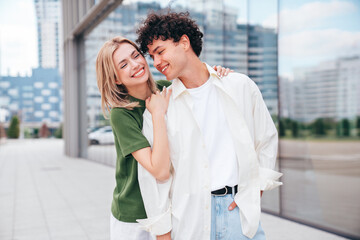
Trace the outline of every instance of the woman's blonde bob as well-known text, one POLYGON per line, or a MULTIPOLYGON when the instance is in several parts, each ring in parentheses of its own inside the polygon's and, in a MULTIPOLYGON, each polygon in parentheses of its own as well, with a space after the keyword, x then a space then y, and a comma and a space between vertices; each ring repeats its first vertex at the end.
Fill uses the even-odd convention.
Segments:
MULTIPOLYGON (((114 52, 118 49, 121 44, 126 43, 130 44, 144 57, 143 53, 141 52, 136 44, 130 40, 122 37, 118 36, 104 43, 98 54, 96 61, 96 67, 97 83, 99 90, 101 94, 101 104, 104 117, 107 119, 112 107, 113 108, 118 107, 123 108, 132 109, 139 106, 139 102, 130 102, 128 98, 129 94, 125 86, 116 84, 116 80, 119 79, 113 59, 114 52)), ((156 89, 156 85, 150 72, 149 74, 148 85, 151 91, 151 92, 155 93, 156 89)))

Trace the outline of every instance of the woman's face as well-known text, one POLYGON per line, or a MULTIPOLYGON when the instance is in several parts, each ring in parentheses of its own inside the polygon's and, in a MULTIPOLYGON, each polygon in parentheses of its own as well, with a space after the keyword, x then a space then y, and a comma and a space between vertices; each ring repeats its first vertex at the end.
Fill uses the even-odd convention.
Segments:
POLYGON ((149 79, 149 68, 145 59, 136 49, 135 47, 130 44, 125 42, 125 43, 120 44, 119 48, 115 51, 113 55, 113 59, 119 79, 115 82, 118 84, 122 84, 125 85, 129 92, 144 84, 147 84, 147 80, 149 79))

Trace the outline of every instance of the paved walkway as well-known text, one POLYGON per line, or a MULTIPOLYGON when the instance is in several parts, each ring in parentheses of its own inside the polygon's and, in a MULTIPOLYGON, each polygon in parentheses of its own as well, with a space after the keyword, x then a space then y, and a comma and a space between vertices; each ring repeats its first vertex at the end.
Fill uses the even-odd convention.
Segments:
MULTIPOLYGON (((43 140, 9 140, 0 145, 0 240, 69 240, 98 239, 104 240, 109 239, 109 220, 111 197, 115 182, 114 168, 86 160, 67 157, 63 155, 63 142, 59 140, 43 140)), ((262 214, 262 224, 269 240, 312 240, 343 239, 338 236, 267 214, 262 214)))

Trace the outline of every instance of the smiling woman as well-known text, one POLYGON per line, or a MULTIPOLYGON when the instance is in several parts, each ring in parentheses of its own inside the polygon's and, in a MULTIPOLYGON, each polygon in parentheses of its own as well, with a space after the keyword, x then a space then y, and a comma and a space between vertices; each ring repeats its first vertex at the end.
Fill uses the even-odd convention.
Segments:
POLYGON ((141 229, 136 220, 146 218, 146 214, 139 187, 137 176, 137 166, 138 162, 156 178, 163 181, 169 177, 170 169, 169 153, 165 117, 170 95, 165 88, 171 82, 165 82, 164 89, 162 93, 157 90, 156 85, 149 71, 148 64, 136 45, 130 40, 120 37, 115 37, 105 43, 99 52, 96 62, 97 81, 100 92, 103 111, 105 118, 110 111, 110 120, 113 131, 117 155, 116 174, 116 186, 114 192, 111 211, 111 239, 150 239, 151 237, 149 233, 141 229), (142 133, 143 115, 145 104, 147 109, 151 112, 154 124, 154 136, 156 140, 152 151, 149 144, 142 133))
POLYGON ((129 94, 134 97, 141 98, 145 95, 149 95, 151 91, 146 83, 150 76, 149 68, 147 63, 145 59, 132 44, 124 43, 119 46, 119 48, 113 53, 113 60, 115 64, 118 79, 114 82, 119 85, 125 85, 129 94))

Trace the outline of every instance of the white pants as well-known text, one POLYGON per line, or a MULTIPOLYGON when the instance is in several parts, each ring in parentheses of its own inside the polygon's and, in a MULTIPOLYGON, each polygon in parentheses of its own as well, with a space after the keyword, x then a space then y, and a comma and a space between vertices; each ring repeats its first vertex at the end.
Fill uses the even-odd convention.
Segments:
POLYGON ((139 223, 134 223, 122 222, 118 220, 111 214, 110 215, 110 240, 153 240, 153 239, 150 233, 144 230, 142 230, 139 223))

